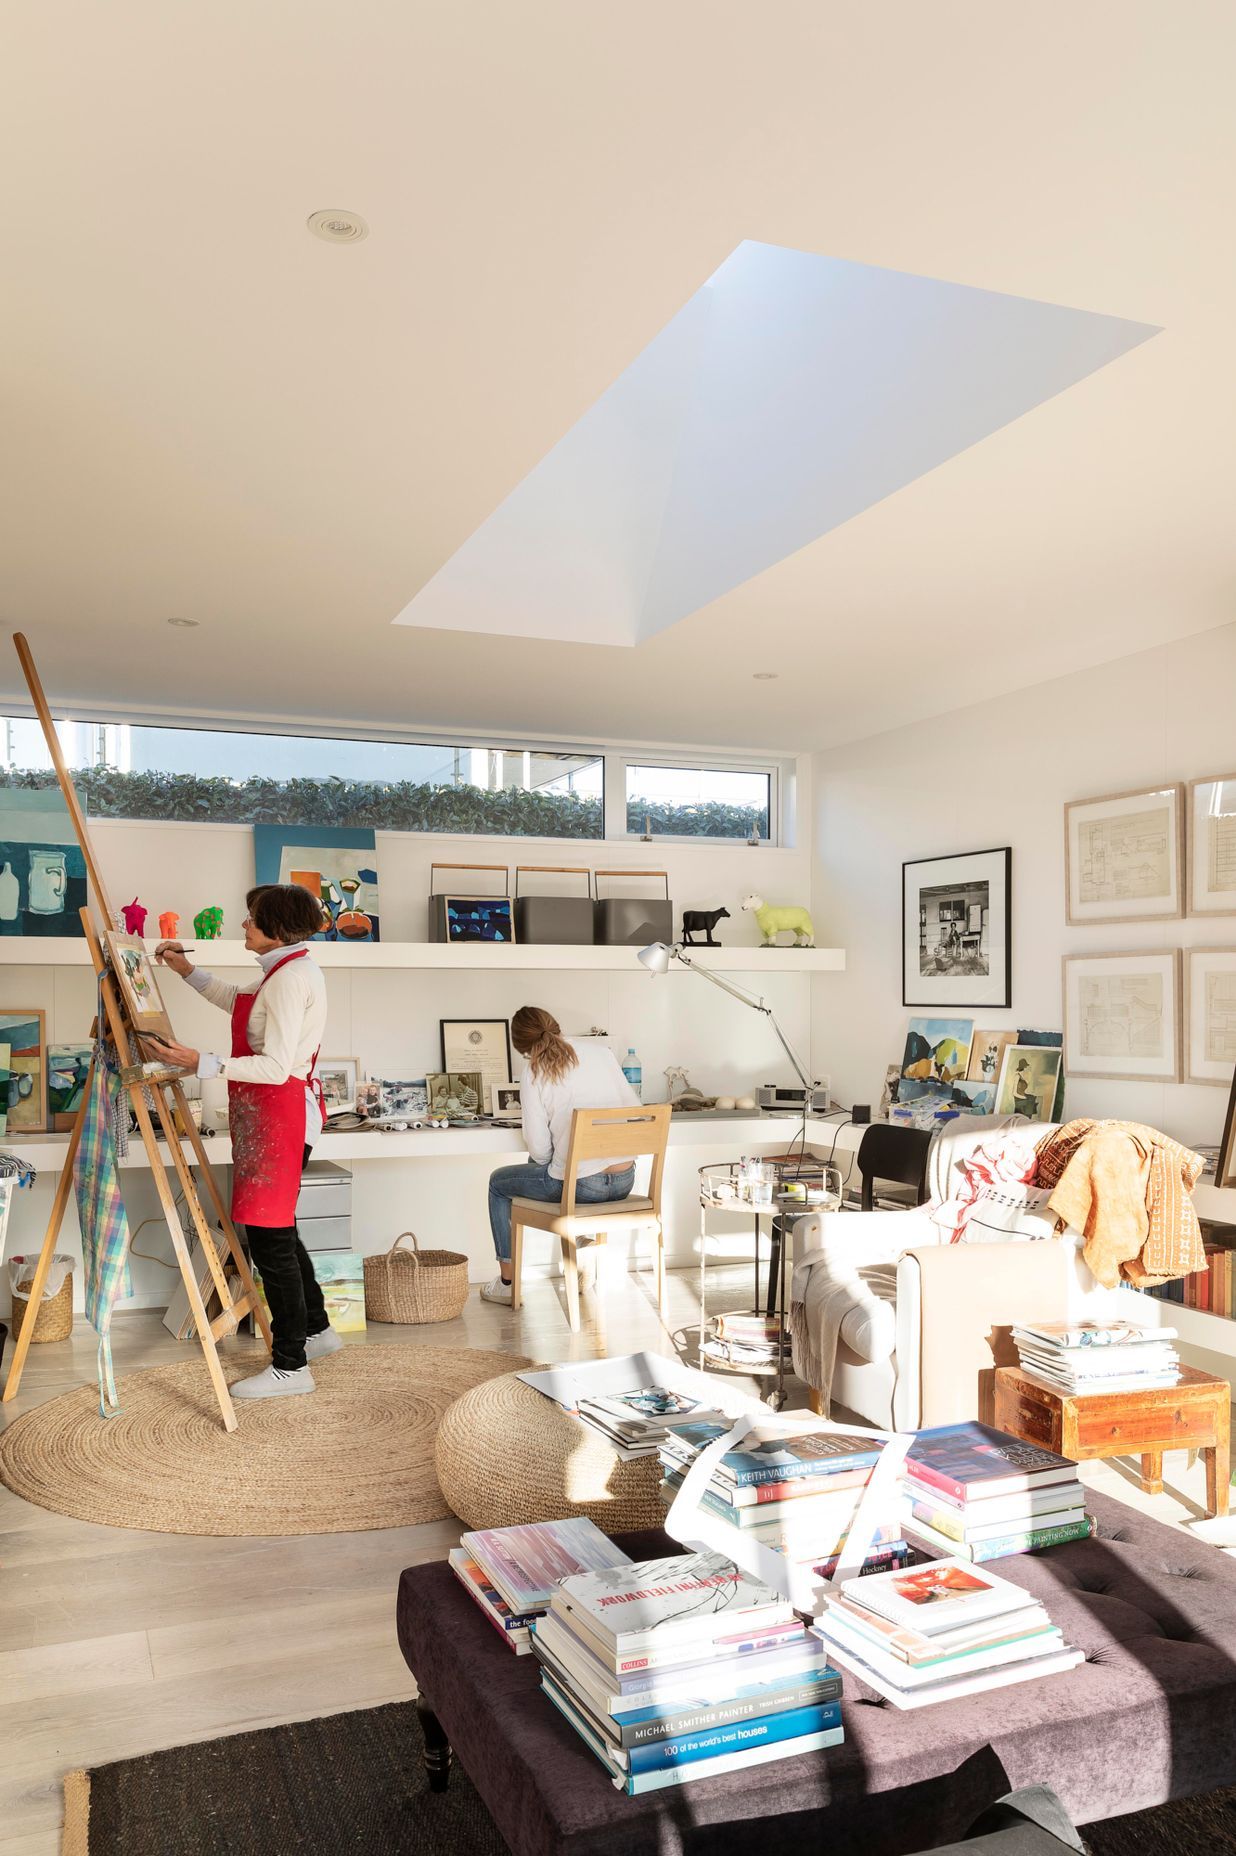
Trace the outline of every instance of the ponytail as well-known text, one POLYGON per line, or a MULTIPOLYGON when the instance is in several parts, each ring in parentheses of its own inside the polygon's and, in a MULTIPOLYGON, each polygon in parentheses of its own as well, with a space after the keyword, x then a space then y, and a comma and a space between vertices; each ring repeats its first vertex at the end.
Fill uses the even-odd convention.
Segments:
POLYGON ((531 1076, 551 1083, 560 1081, 579 1062, 576 1053, 563 1038, 558 1021, 543 1008, 524 1006, 517 1011, 511 1022, 512 1040, 525 1059, 531 1076))

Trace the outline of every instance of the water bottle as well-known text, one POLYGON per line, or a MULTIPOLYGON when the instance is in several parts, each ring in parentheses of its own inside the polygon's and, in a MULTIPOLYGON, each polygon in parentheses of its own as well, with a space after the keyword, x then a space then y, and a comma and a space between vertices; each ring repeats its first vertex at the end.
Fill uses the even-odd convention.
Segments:
POLYGON ((642 1073, 642 1067, 634 1047, 629 1047, 622 1065, 624 1075, 637 1097, 641 1097, 642 1073))

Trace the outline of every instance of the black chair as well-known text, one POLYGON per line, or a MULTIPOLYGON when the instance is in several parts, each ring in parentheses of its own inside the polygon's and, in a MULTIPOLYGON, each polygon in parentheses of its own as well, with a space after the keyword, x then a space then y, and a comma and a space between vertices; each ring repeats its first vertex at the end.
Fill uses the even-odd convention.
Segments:
POLYGON ((875 1181, 894 1183, 910 1189, 910 1193, 888 1195, 901 1199, 908 1206, 922 1205, 927 1197, 926 1177, 928 1153, 932 1137, 928 1131, 877 1122, 868 1127, 858 1148, 857 1165, 862 1176, 861 1211, 873 1210, 875 1181))

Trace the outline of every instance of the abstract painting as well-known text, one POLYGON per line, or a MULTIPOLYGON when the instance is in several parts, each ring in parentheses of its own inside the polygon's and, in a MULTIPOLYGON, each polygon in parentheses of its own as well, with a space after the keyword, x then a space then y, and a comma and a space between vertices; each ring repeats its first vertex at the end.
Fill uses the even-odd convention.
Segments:
POLYGON ((257 883, 294 883, 306 888, 323 906, 323 927, 313 940, 357 943, 376 942, 381 938, 376 837, 373 829, 258 825, 254 827, 255 869, 257 883))
POLYGON ((516 937, 513 916, 512 899, 503 897, 451 897, 439 898, 444 910, 447 940, 451 942, 472 942, 488 944, 514 944, 516 937))
POLYGON ((964 1079, 968 1071, 973 1023, 967 1019, 911 1018, 903 1056, 897 1100, 904 1103, 929 1095, 946 1095, 952 1084, 964 1079))
POLYGON ((0 787, 0 935, 34 937, 80 937, 83 932, 78 911, 87 904, 86 867, 60 790, 0 787))
POLYGON ((91 1043, 53 1044, 48 1047, 47 1063, 48 1081, 48 1107, 53 1131, 67 1131, 71 1129, 82 1103, 89 1066, 94 1047, 91 1043))
POLYGON ((10 1136, 46 1131, 47 1122, 45 1013, 40 1009, 13 1008, 0 1013, 0 1044, 9 1046, 6 1134, 10 1136))

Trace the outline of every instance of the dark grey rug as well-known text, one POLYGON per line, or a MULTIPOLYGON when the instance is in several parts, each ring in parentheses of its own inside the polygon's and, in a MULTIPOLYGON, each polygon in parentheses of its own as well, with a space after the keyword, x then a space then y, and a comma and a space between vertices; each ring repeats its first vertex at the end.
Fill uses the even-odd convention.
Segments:
MULTIPOLYGON (((65 1851, 75 1856, 323 1856, 508 1856, 507 1847, 461 1766, 455 1765, 445 1794, 429 1793, 421 1764, 422 1741, 413 1703, 397 1703, 195 1744, 95 1768, 89 1774, 89 1832, 66 1835, 65 1851)), ((1084 1834, 1093 1856, 1236 1856, 1236 1788, 1087 1827, 1084 1834)))

